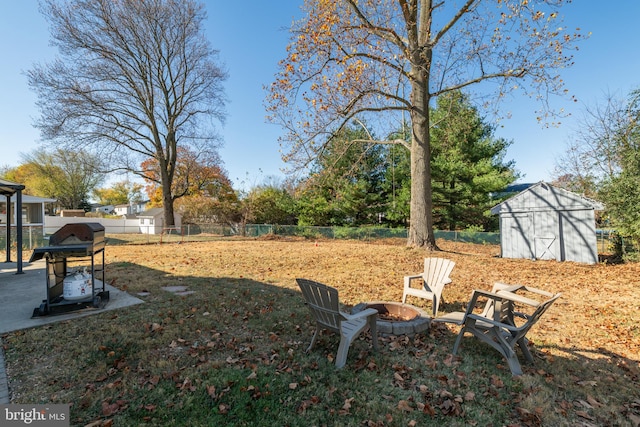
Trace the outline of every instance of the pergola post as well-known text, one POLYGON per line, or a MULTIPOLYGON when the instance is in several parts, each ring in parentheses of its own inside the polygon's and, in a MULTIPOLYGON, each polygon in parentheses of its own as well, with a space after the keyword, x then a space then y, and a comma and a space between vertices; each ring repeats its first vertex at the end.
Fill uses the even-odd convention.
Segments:
POLYGON ((6 241, 5 239, 6 245, 6 261, 7 263, 11 262, 11 222, 12 224, 11 217, 11 195, 7 193, 6 198, 6 241))
POLYGON ((23 274, 23 268, 22 249, 23 243, 22 202, 22 191, 18 190, 16 193, 16 230, 17 252, 17 270, 16 274, 23 274))

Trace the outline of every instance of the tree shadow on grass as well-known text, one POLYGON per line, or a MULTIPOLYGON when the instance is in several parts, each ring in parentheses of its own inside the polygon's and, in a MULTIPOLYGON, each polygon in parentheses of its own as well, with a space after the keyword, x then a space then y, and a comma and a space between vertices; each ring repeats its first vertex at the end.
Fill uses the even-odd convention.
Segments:
MULTIPOLYGON (((568 347, 552 342, 544 342, 544 335, 537 338, 535 325, 528 335, 530 350, 534 358, 534 364, 528 364, 518 347, 517 352, 523 371, 523 376, 512 378, 519 381, 518 393, 514 393, 513 405, 520 422, 526 425, 578 424, 583 425, 630 425, 637 426, 640 421, 640 369, 638 361, 600 347, 593 348, 568 347)), ((497 351, 469 334, 464 335, 454 363, 459 376, 488 375, 493 378, 498 374, 503 380, 509 378, 510 372, 505 360, 497 351)), ((438 336, 438 340, 451 352, 461 327, 453 324, 436 323, 432 329, 438 336)), ((449 308, 460 311, 461 302, 442 305, 444 313, 449 308)), ((545 321, 544 316, 539 323, 545 321)))
MULTIPOLYGON (((345 368, 337 371, 333 363, 340 338, 335 334, 322 333, 312 352, 305 352, 316 326, 294 282, 277 285, 240 277, 202 277, 158 270, 128 262, 111 262, 107 267, 107 281, 115 279, 114 286, 144 300, 144 304, 4 335, 12 401, 23 402, 73 403, 72 423, 82 425, 102 418, 123 426, 144 423, 155 425, 330 425, 339 420, 345 425, 407 425, 411 422, 462 425, 472 423, 502 425, 514 423, 535 425, 536 407, 548 410, 572 424, 593 416, 592 424, 629 421, 637 411, 638 378, 633 375, 632 360, 604 352, 595 357, 582 351, 543 343, 534 346, 535 366, 523 365, 523 379, 513 379, 499 353, 469 336, 465 338, 458 356, 450 355, 458 329, 441 325, 414 336, 382 337, 380 352, 373 353, 370 334, 364 333, 351 347, 345 368), (548 397, 542 404, 536 398, 544 394, 548 397)), ((444 304, 445 310, 457 304, 444 304)))

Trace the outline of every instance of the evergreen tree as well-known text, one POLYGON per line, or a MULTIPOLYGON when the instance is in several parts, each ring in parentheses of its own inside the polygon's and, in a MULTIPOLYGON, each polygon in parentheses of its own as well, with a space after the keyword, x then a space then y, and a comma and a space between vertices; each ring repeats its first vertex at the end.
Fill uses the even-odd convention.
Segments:
MULTIPOLYGON (((306 225, 344 225, 383 224, 391 226, 407 227, 409 223, 411 186, 410 152, 401 144, 374 145, 365 143, 364 131, 357 127, 351 127, 335 136, 315 163, 311 173, 298 195, 299 223, 306 225)), ((518 177, 512 162, 504 162, 504 156, 511 142, 493 137, 494 129, 484 121, 466 95, 459 91, 440 97, 432 113, 432 181, 434 208, 433 216, 437 230, 458 230, 476 226, 488 231, 497 229, 497 218, 490 216, 489 209, 498 202, 490 196, 502 190, 518 177)), ((410 126, 404 126, 386 138, 391 141, 409 140, 410 126)))
POLYGON ((432 146, 432 178, 434 213, 434 223, 439 230, 457 230, 472 227, 481 227, 487 231, 496 228, 496 219, 490 216, 488 211, 497 202, 491 198, 491 194, 502 190, 517 178, 513 161, 504 162, 504 157, 511 142, 500 138, 493 138, 494 128, 484 122, 478 111, 470 102, 468 97, 459 90, 439 97, 432 115, 433 126, 431 130, 432 146))

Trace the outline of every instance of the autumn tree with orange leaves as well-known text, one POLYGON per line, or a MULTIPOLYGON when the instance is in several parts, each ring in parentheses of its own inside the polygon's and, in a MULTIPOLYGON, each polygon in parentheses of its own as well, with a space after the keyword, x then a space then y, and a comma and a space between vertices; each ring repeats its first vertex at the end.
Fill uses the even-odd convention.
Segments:
MULTIPOLYGON (((199 222, 208 222, 212 221, 225 223, 237 220, 239 205, 239 201, 225 170, 221 166, 221 161, 216 151, 196 151, 183 147, 178 147, 174 176, 171 191, 171 204, 177 203, 177 208, 181 210, 184 219, 199 222)), ((149 198, 151 206, 162 206, 164 202, 163 186, 160 172, 154 159, 148 159, 141 164, 141 169, 145 178, 145 190, 149 198)))
POLYGON ((565 95, 564 86, 558 72, 572 63, 571 51, 581 36, 579 29, 571 30, 563 27, 559 11, 572 0, 469 0, 456 2, 449 0, 305 0, 303 18, 293 24, 287 56, 281 63, 277 78, 270 86, 267 100, 271 121, 282 125, 286 132, 281 141, 286 151, 283 159, 295 168, 303 168, 322 152, 337 131, 352 123, 376 123, 376 135, 391 134, 405 118, 411 125, 411 138, 381 141, 372 138, 366 142, 399 144, 411 152, 411 187, 409 245, 437 250, 433 228, 431 175, 430 114, 436 98, 448 92, 475 87, 484 95, 490 94, 493 106, 506 94, 517 88, 526 96, 541 99, 544 113, 553 113, 548 104, 550 94, 565 95))

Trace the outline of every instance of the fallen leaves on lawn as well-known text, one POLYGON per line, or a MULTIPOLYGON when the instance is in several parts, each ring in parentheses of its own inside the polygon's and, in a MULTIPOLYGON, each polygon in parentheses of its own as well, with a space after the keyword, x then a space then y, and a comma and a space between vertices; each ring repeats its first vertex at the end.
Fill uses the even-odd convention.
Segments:
POLYGON ((159 332, 163 330, 163 328, 161 324, 155 322, 150 324, 148 323, 147 323, 144 325, 145 329, 146 332, 151 333, 159 332))
POLYGON ((297 411, 298 414, 304 414, 309 407, 316 405, 320 403, 320 399, 319 397, 314 395, 310 398, 302 401, 298 406, 297 411))
POLYGON ((441 410, 442 414, 450 416, 461 416, 463 413, 461 405, 461 398, 447 398, 438 406, 441 410))
POLYGON ((187 391, 194 392, 198 389, 197 388, 196 386, 192 384, 191 380, 189 378, 185 378, 182 382, 182 383, 177 385, 178 388, 182 391, 187 391))
MULTIPOLYGON (((91 349, 105 365, 77 394, 87 393, 85 408, 102 405, 102 417, 124 416, 123 383, 131 385, 129 373, 139 375, 135 383, 143 391, 157 388, 161 379, 170 382, 173 394, 191 399, 204 388, 212 408, 222 414, 231 413, 236 391, 257 400, 268 393, 268 386, 227 384, 202 385, 201 375, 183 370, 180 363, 200 369, 243 369, 240 378, 270 380, 270 374, 288 374, 282 386, 294 412, 327 411, 334 415, 359 416, 367 405, 359 405, 361 388, 329 387, 320 392, 317 387, 306 387, 312 380, 299 368, 301 364, 318 383, 317 373, 325 369, 325 361, 335 362, 335 353, 318 362, 316 357, 299 360, 300 339, 307 344, 313 330, 307 316, 295 318, 287 306, 296 290, 293 277, 317 277, 340 290, 341 302, 349 305, 376 300, 399 300, 402 293, 402 275, 422 266, 423 253, 399 247, 327 242, 316 249, 312 259, 295 243, 277 246, 254 240, 250 244, 233 242, 184 245, 178 248, 190 254, 183 266, 172 264, 172 274, 160 259, 180 259, 173 246, 153 247, 154 257, 149 256, 150 247, 113 247, 108 253, 149 269, 155 280, 177 280, 213 288, 212 295, 197 304, 186 303, 160 307, 157 315, 133 324, 132 337, 98 342, 91 349), (168 367, 166 374, 154 375, 137 354, 136 338, 160 343, 154 349, 168 367), (228 282, 234 286, 218 286, 226 301, 242 300, 243 304, 218 304, 215 286, 228 282), (276 319, 257 334, 251 331, 262 316, 276 319), (269 367, 269 374, 257 374, 251 363, 269 367), (114 394, 113 401, 97 393, 103 389, 114 394), (252 281, 262 281, 253 289, 246 289, 252 281), (267 290, 277 288, 277 298, 267 290), (183 325, 176 334, 174 325, 183 325), (237 279, 241 270, 245 279, 237 279), (133 350, 126 346, 134 341, 133 350)), ((489 289, 494 281, 525 284, 551 291, 563 291, 566 295, 550 311, 531 334, 536 367, 526 369, 524 391, 514 391, 507 366, 468 352, 461 358, 450 354, 451 346, 441 347, 443 342, 453 343, 451 326, 440 323, 417 337, 381 337, 382 357, 374 355, 369 345, 361 346, 364 356, 350 353, 348 369, 365 374, 376 373, 382 386, 378 395, 392 414, 375 418, 367 414, 359 422, 368 426, 399 425, 402 412, 403 425, 424 425, 426 416, 461 417, 483 407, 485 400, 494 399, 506 406, 510 425, 537 426, 556 416, 585 426, 611 421, 605 417, 616 411, 616 421, 640 427, 640 403, 632 398, 606 395, 617 379, 637 383, 639 375, 637 325, 628 321, 637 310, 637 287, 626 286, 637 282, 638 266, 583 266, 572 263, 502 259, 482 245, 453 245, 448 242, 440 245, 457 264, 451 276, 455 285, 447 288, 445 310, 463 310, 472 289, 489 289), (565 399, 536 400, 537 388, 558 387, 565 399), (591 366, 581 365, 584 355, 595 356, 591 366), (595 358, 607 358, 612 362, 605 366, 595 358), (474 356, 479 363, 467 367, 474 356), (408 355, 413 358, 409 363, 400 357, 408 355)), ((156 284, 143 283, 138 276, 121 276, 122 288, 130 287, 131 292, 154 291, 156 284)), ((34 383, 15 383, 17 393, 25 396, 34 383)), ((331 341, 315 355, 335 351, 338 341, 331 341)), ((165 408, 143 403, 138 408, 154 413, 165 408)), ((86 421, 100 415, 100 408, 96 414, 82 415, 86 421)), ((73 390, 73 382, 64 380, 64 387, 73 390)), ((130 401, 146 402, 126 394, 130 401)))
POLYGON ((535 426, 541 426, 542 424, 541 417, 541 413, 537 410, 533 412, 521 407, 516 407, 516 411, 520 418, 520 420, 524 425, 532 427, 535 426))
POLYGON ((109 399, 102 402, 102 415, 108 417, 113 415, 123 409, 127 407, 127 402, 123 400, 117 400, 113 402, 109 399))
POLYGON ((350 414, 350 410, 355 399, 356 398, 348 398, 346 399, 345 399, 344 403, 340 411, 339 412, 340 415, 346 415, 350 414))
POLYGON ((404 400, 400 400, 398 403, 397 408, 402 411, 410 412, 414 410, 414 409, 409 402, 410 401, 404 400))

